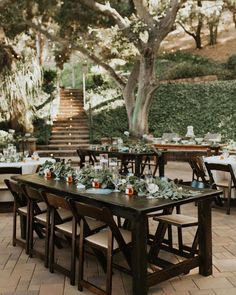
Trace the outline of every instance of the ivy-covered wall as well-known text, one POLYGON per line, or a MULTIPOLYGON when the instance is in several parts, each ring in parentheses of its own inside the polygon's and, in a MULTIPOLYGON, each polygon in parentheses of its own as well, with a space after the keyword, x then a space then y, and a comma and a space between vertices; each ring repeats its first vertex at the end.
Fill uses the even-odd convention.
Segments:
MULTIPOLYGON (((180 84, 164 84, 159 87, 149 115, 149 127, 150 131, 155 137, 159 137, 165 132, 176 132, 183 136, 186 134, 186 127, 192 124, 196 136, 202 136, 208 132, 218 132, 222 134, 223 138, 236 140, 236 80, 231 81, 220 81, 204 83, 180 84)), ((123 131, 128 129, 127 119, 125 109, 121 107, 114 110, 103 112, 93 117, 94 126, 98 126, 95 132, 95 139, 104 136, 115 136, 122 135, 123 131)))

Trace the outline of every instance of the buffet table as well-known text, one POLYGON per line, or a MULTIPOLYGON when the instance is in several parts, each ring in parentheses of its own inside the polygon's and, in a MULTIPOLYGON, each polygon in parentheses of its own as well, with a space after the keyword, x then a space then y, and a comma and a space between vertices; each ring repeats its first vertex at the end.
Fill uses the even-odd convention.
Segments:
POLYGON ((171 160, 183 160, 187 161, 190 157, 198 155, 198 156, 202 156, 202 155, 206 156, 217 155, 219 154, 220 146, 221 145, 213 146, 209 144, 185 144, 173 143, 169 143, 163 144, 159 143, 154 145, 156 149, 161 150, 167 151, 166 159, 171 160))

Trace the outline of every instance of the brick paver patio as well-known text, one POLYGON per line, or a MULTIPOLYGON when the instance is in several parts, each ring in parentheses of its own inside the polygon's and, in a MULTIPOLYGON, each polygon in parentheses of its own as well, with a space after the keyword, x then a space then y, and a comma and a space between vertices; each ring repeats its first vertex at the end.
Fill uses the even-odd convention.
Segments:
MULTIPOLYGON (((232 207, 231 215, 225 215, 225 208, 213 208, 213 275, 208 277, 203 277, 198 274, 198 269, 192 270, 189 274, 176 277, 172 279, 153 287, 149 291, 150 295, 162 294, 171 295, 210 295, 214 294, 219 295, 236 295, 236 237, 235 233, 236 223, 236 208, 232 207)), ((15 294, 20 295, 24 294, 35 295, 72 295, 81 293, 77 290, 77 286, 71 286, 68 278, 57 272, 52 274, 43 266, 43 261, 37 258, 29 258, 20 246, 13 247, 11 244, 12 224, 12 214, 0 214, 0 294, 15 294)), ((113 277, 113 295, 128 295, 132 294, 131 278, 127 275, 115 270, 113 277)), ((94 257, 88 255, 86 261, 86 273, 88 277, 96 283, 103 283, 105 277, 94 257)), ((167 171, 168 177, 182 177, 186 180, 192 177, 188 167, 174 162, 173 165, 168 167, 167 171)), ((57 250, 56 255, 61 263, 69 263, 69 248, 57 250)), ((184 206, 182 212, 194 216, 196 215, 196 207, 192 204, 184 206)), ((184 238, 187 242, 191 240, 194 234, 193 230, 187 229, 184 232, 184 238)), ((155 229, 156 223, 151 220, 151 230, 155 229)), ((85 289, 81 294, 87 295, 92 294, 85 289)), ((36 245, 39 247, 44 244, 42 240, 36 245)), ((169 256, 173 260, 178 258, 169 256)), ((168 256, 165 252, 161 254, 168 256)))

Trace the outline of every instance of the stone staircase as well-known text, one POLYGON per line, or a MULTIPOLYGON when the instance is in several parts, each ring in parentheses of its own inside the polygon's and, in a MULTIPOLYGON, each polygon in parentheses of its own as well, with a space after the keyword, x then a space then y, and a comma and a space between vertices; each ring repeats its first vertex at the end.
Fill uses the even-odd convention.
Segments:
POLYGON ((89 134, 88 119, 86 114, 83 108, 83 94, 81 90, 75 89, 61 89, 60 94, 60 106, 59 111, 57 117, 53 122, 52 133, 48 145, 37 145, 37 151, 41 157, 46 156, 52 156, 59 158, 66 159, 70 159, 74 162, 78 162, 78 158, 76 150, 79 147, 89 147, 89 134))

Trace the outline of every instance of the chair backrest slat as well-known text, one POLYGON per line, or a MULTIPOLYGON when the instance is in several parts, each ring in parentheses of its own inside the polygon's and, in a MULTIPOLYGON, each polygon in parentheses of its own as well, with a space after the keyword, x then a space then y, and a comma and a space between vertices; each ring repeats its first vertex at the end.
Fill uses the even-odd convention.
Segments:
POLYGON ((61 208, 68 209, 66 210, 71 210, 71 208, 67 201, 61 196, 60 196, 44 191, 42 194, 43 198, 49 207, 50 206, 56 208, 56 209, 60 207, 61 208))
POLYGON ((8 179, 5 179, 4 181, 12 195, 16 203, 17 207, 21 207, 26 205, 27 203, 27 199, 24 193, 20 184, 16 182, 12 181, 8 179))
POLYGON ((207 163, 207 162, 205 163, 210 179, 210 180, 213 184, 215 182, 214 177, 212 173, 212 171, 217 171, 228 172, 230 175, 233 183, 236 188, 236 178, 233 170, 231 165, 229 164, 225 164, 211 163, 207 163))
POLYGON ((77 221, 81 220, 82 218, 86 225, 86 221, 85 217, 89 217, 95 219, 104 223, 109 227, 120 248, 125 248, 126 244, 113 217, 112 212, 106 207, 99 208, 83 203, 79 202, 72 198, 67 198, 68 201, 71 206, 73 214, 77 221))

